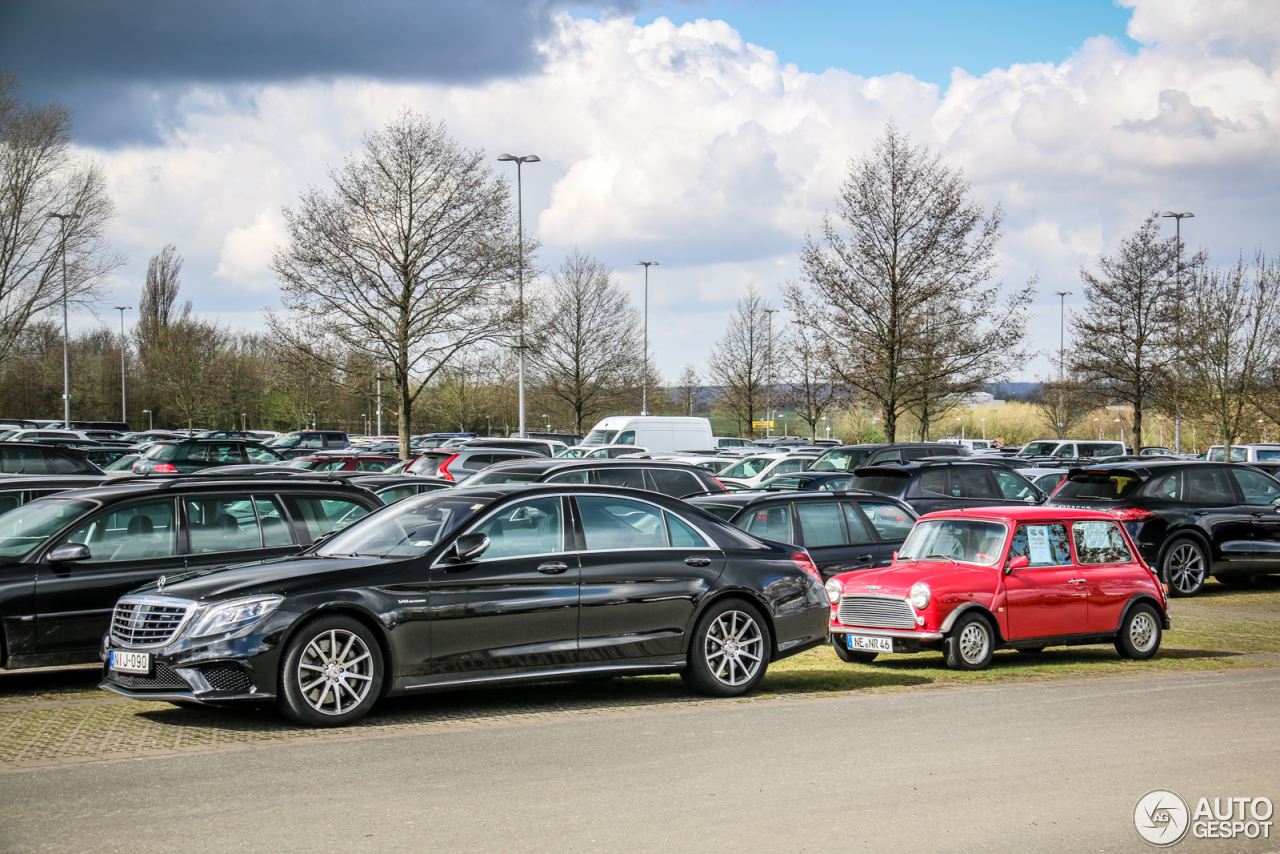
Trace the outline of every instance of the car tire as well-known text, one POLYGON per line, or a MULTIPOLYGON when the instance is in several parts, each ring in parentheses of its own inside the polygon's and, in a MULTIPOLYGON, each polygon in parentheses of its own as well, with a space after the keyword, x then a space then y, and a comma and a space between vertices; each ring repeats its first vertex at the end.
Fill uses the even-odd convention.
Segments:
POLYGON ((331 615, 309 621, 296 632, 285 647, 279 678, 277 706, 283 715, 296 723, 313 727, 338 727, 350 724, 367 714, 379 697, 383 680, 383 664, 381 650, 373 633, 368 627, 353 618, 341 615, 331 615))
POLYGON ((1162 636, 1161 620, 1155 608, 1148 604, 1143 603, 1133 606, 1123 619, 1115 640, 1116 651, 1123 657, 1135 660, 1147 660, 1154 656, 1159 648, 1162 636))
POLYGON ((1180 538, 1171 543, 1166 551, 1162 564, 1162 575, 1169 587, 1170 595, 1178 597, 1191 597, 1200 593, 1208 576, 1209 561, 1204 548, 1198 541, 1188 538, 1180 538))
POLYGON ((858 650, 851 650, 841 643, 842 635, 832 635, 831 640, 831 644, 836 654, 843 662, 850 663, 872 664, 878 656, 878 653, 858 650))
POLYGON ((966 613, 959 618, 943 642, 946 667, 955 670, 983 670, 991 663, 995 646, 995 633, 989 621, 978 613, 966 613))
POLYGON ((714 697, 733 697, 743 695, 755 689, 764 677, 772 651, 772 643, 768 625, 756 607, 738 599, 725 599, 711 605, 697 621, 689 648, 687 665, 682 675, 687 685, 696 693, 714 697))

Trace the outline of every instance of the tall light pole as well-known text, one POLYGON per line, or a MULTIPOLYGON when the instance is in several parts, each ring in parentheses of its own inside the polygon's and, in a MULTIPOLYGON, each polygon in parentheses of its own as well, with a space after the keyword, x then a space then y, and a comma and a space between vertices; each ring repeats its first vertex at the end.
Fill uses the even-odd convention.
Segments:
POLYGON ((768 408, 770 393, 769 372, 772 366, 772 315, 780 311, 776 309, 762 309, 766 317, 766 346, 764 380, 765 384, 764 393, 766 408, 766 438, 770 436, 773 418, 768 408))
POLYGON ((127 422, 126 372, 126 362, 127 340, 125 337, 124 324, 124 311, 133 309, 133 306, 114 306, 113 309, 120 311, 121 330, 121 382, 122 404, 122 422, 127 422))
POLYGON ((153 415, 152 411, 148 409, 144 409, 143 412, 147 414, 149 423, 148 429, 149 431, 154 429, 153 415))
POLYGON ((518 246, 519 328, 518 354, 519 374, 518 387, 519 433, 523 437, 526 431, 525 410, 525 344, 524 339, 525 315, 523 297, 523 229, 522 206, 522 165, 526 162, 541 162, 537 155, 516 156, 505 153, 499 156, 498 161, 508 161, 517 163, 518 246))
POLYGON ((64 390, 63 394, 64 408, 64 429, 70 429, 69 356, 68 290, 66 256, 66 224, 68 219, 79 219, 81 215, 73 213, 48 213, 45 217, 60 219, 60 251, 62 271, 63 297, 63 320, 64 390))
MULTIPOLYGON (((1182 312, 1181 265, 1181 259, 1182 245, 1180 235, 1180 223, 1183 218, 1194 218, 1194 214, 1190 212, 1180 212, 1166 211, 1161 216, 1175 218, 1177 255, 1175 275, 1176 279, 1176 331, 1179 347, 1181 343, 1181 316, 1182 312)), ((1181 407, 1180 394, 1181 390, 1180 375, 1180 361, 1176 372, 1179 380, 1175 392, 1175 451, 1181 453, 1181 407)))
POLYGON ((650 266, 659 265, 658 261, 636 261, 634 265, 640 265, 645 267, 644 280, 644 327, 643 332, 644 338, 642 384, 642 403, 641 416, 647 416, 647 376, 648 364, 647 359, 648 329, 648 276, 650 266))
POLYGON ((241 416, 242 418, 242 432, 247 432, 247 413, 242 412, 241 416))
POLYGON ((381 385, 380 365, 376 368, 376 416, 377 436, 383 436, 382 425, 381 385))
POLYGON ((1059 385, 1058 430, 1058 439, 1065 439, 1064 387, 1065 379, 1065 296, 1073 294, 1069 291, 1055 291, 1054 294, 1060 297, 1060 362, 1059 385))

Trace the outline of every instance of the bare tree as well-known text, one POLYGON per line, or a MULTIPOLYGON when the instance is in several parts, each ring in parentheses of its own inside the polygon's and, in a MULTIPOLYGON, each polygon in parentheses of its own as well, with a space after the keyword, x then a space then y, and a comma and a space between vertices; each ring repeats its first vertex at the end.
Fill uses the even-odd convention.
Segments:
POLYGON ((1186 336, 1179 351, 1190 394, 1220 434, 1225 448, 1225 459, 1230 460, 1230 446, 1254 425, 1250 405, 1258 399, 1257 393, 1268 370, 1280 362, 1280 265, 1269 261, 1259 252, 1251 269, 1241 259, 1231 268, 1197 268, 1187 293, 1187 314, 1197 319, 1195 334, 1186 336))
POLYGON ((175 244, 167 244, 161 251, 150 258, 139 306, 139 316, 135 331, 140 350, 145 350, 171 324, 190 317, 192 305, 189 300, 178 307, 177 300, 181 287, 180 273, 184 260, 177 252, 175 244))
POLYGON ((508 335, 517 313, 507 294, 518 260, 507 183, 484 165, 483 151, 460 148, 442 125, 406 110, 379 132, 365 137, 363 149, 330 174, 332 190, 311 189, 302 195, 298 208, 284 210, 290 243, 273 257, 288 317, 270 316, 269 327, 283 340, 301 344, 306 335, 320 335, 337 343, 336 350, 360 352, 389 367, 398 402, 401 455, 407 457, 412 410, 419 395, 460 351, 508 335))
POLYGON ((222 410, 227 393, 224 382, 226 376, 225 363, 228 332, 217 325, 194 317, 185 317, 166 328, 151 348, 147 365, 155 391, 166 401, 168 407, 189 432, 193 430, 195 422, 212 417, 222 410))
POLYGON ((676 389, 677 401, 679 405, 678 409, 681 415, 693 416, 697 402, 697 398, 701 388, 701 379, 694 365, 686 362, 677 381, 676 389))
POLYGON ((1157 215, 1151 214, 1132 237, 1122 242, 1115 254, 1099 258, 1097 274, 1082 268, 1081 273, 1088 310, 1069 318, 1075 344, 1071 352, 1070 369, 1105 396, 1134 406, 1132 441, 1135 449, 1143 445, 1143 411, 1166 378, 1166 369, 1177 352, 1175 314, 1177 306, 1176 280, 1178 257, 1177 238, 1160 239, 1157 215))
POLYGON ((97 166, 78 163, 72 156, 72 125, 68 109, 56 104, 35 108, 18 96, 17 74, 0 71, 0 364, 5 363, 31 318, 62 305, 64 300, 63 257, 66 271, 66 301, 70 304, 90 305, 99 298, 98 285, 102 276, 122 263, 105 243, 105 229, 114 212, 104 175, 97 166), (74 215, 60 219, 50 216, 55 213, 74 215))
POLYGON ((769 371, 769 307, 753 284, 749 284, 746 296, 738 301, 734 312, 731 316, 724 336, 709 357, 708 368, 713 384, 718 385, 718 402, 725 412, 739 423, 739 435, 751 435, 755 415, 764 407, 769 371))
POLYGON ((639 316, 625 290, 613 280, 610 269, 591 256, 575 249, 552 275, 549 289, 542 299, 545 317, 532 336, 530 357, 540 391, 566 408, 575 433, 583 433, 600 415, 615 410, 638 384, 642 372, 643 356, 639 316))
POLYGON ((969 184, 925 148, 912 147, 906 135, 890 124, 870 155, 853 160, 837 197, 837 216, 825 215, 820 243, 808 236, 800 257, 807 287, 791 282, 784 289, 786 304, 810 333, 836 379, 881 410, 887 440, 896 440, 898 418, 912 406, 934 400, 942 387, 948 395, 1001 377, 1008 369, 1024 336, 1020 309, 1030 300, 1030 285, 999 304, 1000 287, 985 285, 993 276, 1002 215, 998 206, 988 217, 970 197, 969 184))
POLYGON ((1066 376, 1062 379, 1040 380, 1040 384, 1031 399, 1042 422, 1060 438, 1064 439, 1098 404, 1098 399, 1091 389, 1082 382, 1079 376, 1073 373, 1066 376))
POLYGON ((797 324, 774 348, 775 359, 782 365, 782 388, 779 403, 794 410, 798 418, 808 425, 811 438, 817 439, 818 424, 832 407, 845 398, 844 389, 831 379, 829 366, 823 358, 810 330, 797 324))

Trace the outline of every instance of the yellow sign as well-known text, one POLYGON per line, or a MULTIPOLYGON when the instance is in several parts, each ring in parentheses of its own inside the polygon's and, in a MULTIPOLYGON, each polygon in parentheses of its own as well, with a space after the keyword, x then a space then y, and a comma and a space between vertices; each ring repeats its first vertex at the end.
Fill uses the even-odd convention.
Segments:
POLYGON ((752 424, 753 429, 773 429, 774 423, 773 421, 753 421, 752 424))

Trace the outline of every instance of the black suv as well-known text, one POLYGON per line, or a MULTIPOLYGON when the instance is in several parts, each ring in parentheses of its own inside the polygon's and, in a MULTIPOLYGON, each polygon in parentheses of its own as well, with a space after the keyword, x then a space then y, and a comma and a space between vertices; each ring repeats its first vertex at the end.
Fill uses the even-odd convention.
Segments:
POLYGON ((186 440, 156 442, 147 448, 131 469, 136 474, 186 474, 214 467, 247 464, 265 464, 284 461, 282 456, 259 442, 236 439, 208 439, 195 438, 186 440))
POLYGON ((809 552, 825 581, 839 573, 889 566, 916 521, 916 513, 903 502, 866 492, 821 493, 811 492, 775 493, 744 492, 691 498, 689 503, 757 536, 778 542, 802 546, 809 552))
POLYGON ((467 480, 466 485, 522 483, 569 483, 620 486, 657 492, 679 498, 709 493, 727 492, 710 472, 691 465, 648 460, 543 458, 539 459, 497 464, 467 480))
POLYGON ((0 442, 0 472, 14 474, 102 475, 102 471, 98 466, 89 461, 84 452, 77 449, 37 443, 17 442, 0 442))
POLYGON ((1199 593, 1210 573, 1221 581, 1237 581, 1280 571, 1280 481, 1249 465, 1188 461, 1155 461, 1146 463, 1112 463, 1074 470, 1056 491, 1048 504, 1105 511, 1115 516, 1126 526, 1143 559, 1158 571, 1174 596, 1191 596, 1199 593))
POLYGON ((0 665, 10 669, 95 662, 117 598, 138 587, 182 572, 295 554, 324 536, 385 505, 370 492, 344 484, 303 480, 169 478, 161 480, 132 480, 122 484, 69 491, 35 500, 0 515, 0 626, 3 630, 0 665))
POLYGON ((858 468, 849 482, 848 488, 873 491, 896 498, 908 504, 919 514, 972 507, 1008 505, 1030 505, 1044 503, 1046 495, 1028 480, 1002 464, 974 461, 921 460, 917 462, 858 468))
POLYGON ((914 443, 888 443, 849 445, 832 448, 822 453, 808 469, 812 471, 852 471, 863 466, 904 462, 938 456, 969 456, 969 450, 959 444, 918 442, 914 443))

